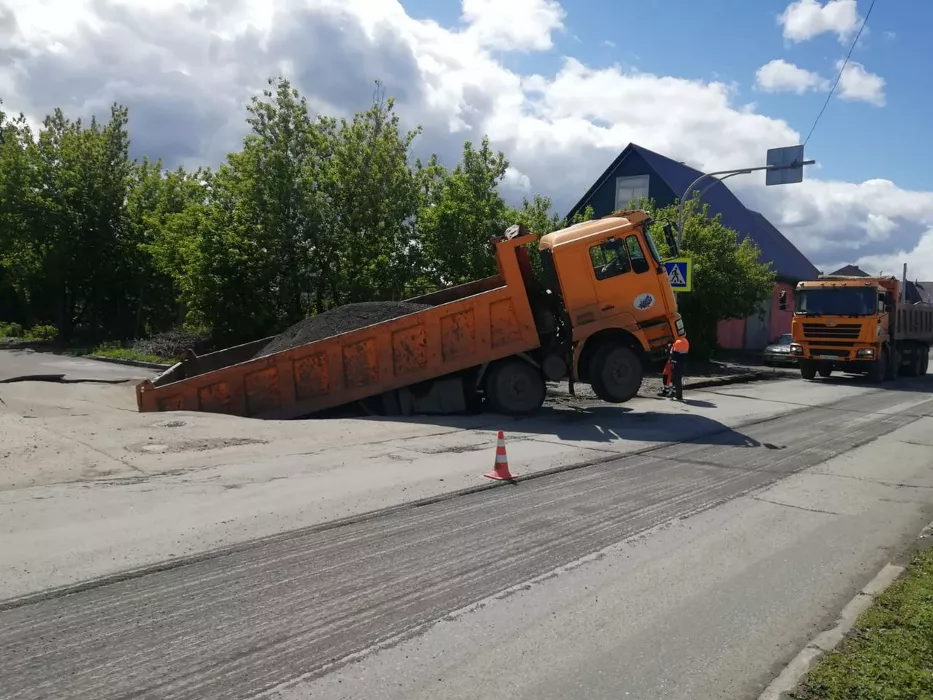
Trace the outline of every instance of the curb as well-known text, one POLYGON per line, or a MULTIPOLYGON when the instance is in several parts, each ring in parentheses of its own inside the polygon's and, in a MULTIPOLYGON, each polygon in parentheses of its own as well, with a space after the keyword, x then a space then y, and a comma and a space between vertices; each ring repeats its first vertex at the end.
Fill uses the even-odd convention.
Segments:
POLYGON ((695 381, 696 382, 685 382, 684 389, 698 389, 742 383, 772 379, 780 379, 791 378, 784 375, 777 373, 765 371, 754 371, 734 375, 695 381))
MULTIPOLYGON (((881 594, 906 571, 906 566, 887 563, 875 576, 842 610, 836 623, 833 627, 818 634, 801 650, 759 696, 757 700, 789 700, 790 695, 800 684, 808 673, 825 654, 833 651, 847 637, 859 616, 869 608, 877 596, 881 594)), ((917 536, 917 540, 928 538, 933 530, 933 523, 929 523, 917 536)))
POLYGON ((173 366, 169 364, 155 363, 126 359, 105 357, 91 354, 82 356, 83 359, 89 359, 102 362, 149 369, 166 370, 173 366))

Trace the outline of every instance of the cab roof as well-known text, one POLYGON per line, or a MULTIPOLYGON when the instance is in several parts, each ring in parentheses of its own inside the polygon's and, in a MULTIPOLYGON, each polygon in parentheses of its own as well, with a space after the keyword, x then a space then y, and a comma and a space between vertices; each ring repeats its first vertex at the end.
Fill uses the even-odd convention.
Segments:
POLYGON ((611 231, 620 230, 631 230, 649 219, 648 212, 641 210, 634 210, 617 213, 618 214, 580 223, 545 235, 539 241, 539 250, 547 250, 591 237, 597 237, 611 231))

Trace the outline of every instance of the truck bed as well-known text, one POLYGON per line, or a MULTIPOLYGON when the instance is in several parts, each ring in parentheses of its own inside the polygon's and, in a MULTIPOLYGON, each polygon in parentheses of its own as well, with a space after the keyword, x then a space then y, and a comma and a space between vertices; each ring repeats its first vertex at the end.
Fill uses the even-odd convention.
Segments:
POLYGON ((904 341, 909 340, 933 345, 933 305, 927 304, 916 304, 897 307, 895 318, 895 338, 904 341))
POLYGON ((268 338, 180 362, 155 379, 142 382, 136 387, 138 411, 200 411, 270 419, 296 418, 444 376, 539 347, 539 340, 525 284, 516 256, 516 248, 536 240, 531 234, 496 243, 497 275, 408 300, 431 306, 421 311, 258 358, 254 356, 274 338, 268 338))

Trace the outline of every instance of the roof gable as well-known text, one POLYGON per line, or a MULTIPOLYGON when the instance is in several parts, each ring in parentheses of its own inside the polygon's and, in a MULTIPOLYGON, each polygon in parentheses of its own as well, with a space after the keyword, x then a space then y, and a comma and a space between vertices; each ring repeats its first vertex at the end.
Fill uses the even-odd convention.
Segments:
POLYGON ((831 273, 832 276, 843 276, 866 277, 871 276, 856 265, 847 265, 831 273))
MULTIPOLYGON (((798 279, 813 279, 819 275, 817 268, 761 214, 750 210, 720 181, 700 183, 698 188, 702 194, 702 202, 709 205, 712 215, 720 215, 724 225, 736 231, 742 241, 748 235, 759 248, 762 260, 773 262, 773 267, 779 274, 798 279)), ((581 199, 570 211, 568 218, 584 208, 594 195, 612 176, 626 158, 633 152, 637 153, 651 170, 679 197, 688 189, 695 180, 703 175, 701 171, 635 144, 629 144, 610 165, 581 199)))

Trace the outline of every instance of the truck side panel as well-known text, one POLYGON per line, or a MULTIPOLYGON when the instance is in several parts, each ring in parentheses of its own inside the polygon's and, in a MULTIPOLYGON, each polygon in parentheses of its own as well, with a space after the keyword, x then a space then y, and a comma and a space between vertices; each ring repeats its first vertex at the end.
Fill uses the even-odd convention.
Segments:
MULTIPOLYGON (((527 236, 497 245, 499 275, 455 288, 472 295, 443 303, 413 314, 280 352, 201 373, 180 371, 186 363, 174 367, 153 382, 143 382, 136 388, 139 411, 191 410, 267 418, 288 418, 301 416, 426 381, 539 347, 532 311, 515 256, 515 247, 528 242, 527 236)), ((213 354, 193 360, 212 367, 220 364, 213 354)), ((241 345, 224 352, 239 359, 246 352, 241 345)), ((450 297, 455 290, 443 290, 432 302, 450 297)), ((430 294, 416 301, 429 303, 430 294)), ((248 344, 258 350, 260 342, 248 344)))
POLYGON ((926 305, 900 306, 896 312, 895 334, 898 340, 911 340, 927 344, 933 344, 933 306, 926 305))

